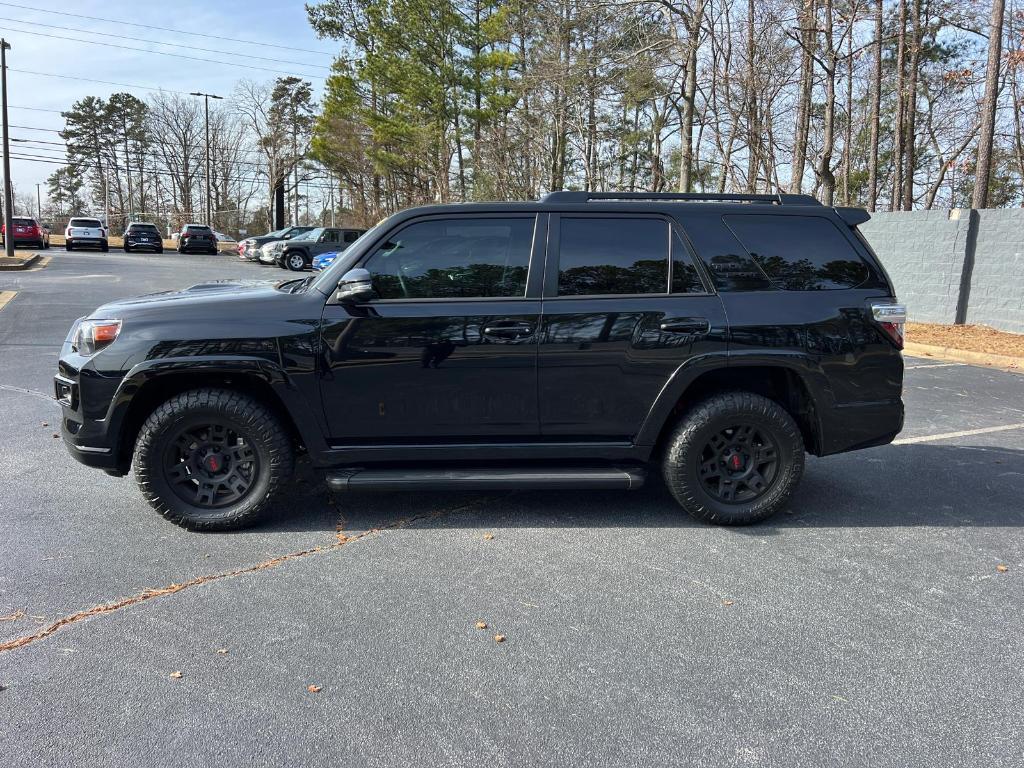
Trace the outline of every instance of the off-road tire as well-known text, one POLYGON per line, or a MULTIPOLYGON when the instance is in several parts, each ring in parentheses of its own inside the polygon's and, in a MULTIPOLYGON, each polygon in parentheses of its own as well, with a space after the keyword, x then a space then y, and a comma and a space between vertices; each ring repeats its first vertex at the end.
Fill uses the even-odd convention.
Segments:
POLYGON ((294 467, 294 452, 288 433, 275 414, 260 402, 241 393, 222 389, 198 389, 176 395, 157 407, 144 422, 136 441, 133 463, 136 479, 143 496, 154 509, 171 522, 193 531, 216 531, 235 529, 257 521, 275 492, 291 475, 294 467), (175 492, 165 472, 165 456, 170 444, 183 428, 204 424, 204 418, 225 423, 243 436, 258 458, 256 476, 245 495, 233 504, 217 508, 203 507, 188 503, 175 492))
POLYGON ((663 476, 670 491, 680 505, 693 517, 704 522, 722 525, 747 525, 767 519, 782 509, 795 489, 802 475, 804 466, 804 444, 800 429, 790 414, 775 401, 753 393, 737 391, 718 394, 698 403, 685 413, 670 435, 666 444, 662 464, 663 476), (763 494, 746 502, 724 502, 706 489, 701 479, 702 458, 710 440, 721 431, 741 424, 747 424, 770 435, 777 451, 778 465, 773 477, 763 494))

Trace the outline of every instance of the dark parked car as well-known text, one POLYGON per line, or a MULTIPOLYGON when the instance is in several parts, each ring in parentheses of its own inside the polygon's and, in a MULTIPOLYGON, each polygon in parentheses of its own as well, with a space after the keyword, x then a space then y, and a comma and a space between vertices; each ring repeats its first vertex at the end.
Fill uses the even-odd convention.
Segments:
POLYGON ((406 210, 382 222, 319 274, 276 283, 217 282, 104 305, 75 323, 61 352, 55 384, 65 442, 75 459, 119 476, 133 468, 144 497, 167 519, 190 528, 209 530, 249 524, 287 480, 298 452, 306 453, 334 490, 459 490, 541 488, 634 489, 659 472, 684 510, 704 521, 736 525, 762 520, 785 506, 803 471, 805 452, 820 456, 889 443, 902 428, 903 328, 905 313, 881 264, 855 228, 870 217, 861 209, 825 207, 802 195, 716 196, 558 192, 538 202, 438 206, 406 210))
POLYGON ((123 250, 127 253, 137 250, 147 249, 159 253, 163 253, 163 240, 160 231, 154 224, 141 222, 130 222, 123 235, 123 250))
POLYGON ((208 225, 186 224, 182 229, 178 237, 177 248, 178 253, 199 252, 218 254, 217 240, 213 231, 208 225))
POLYGON ((268 243, 280 240, 288 240, 309 231, 314 227, 307 226, 291 226, 259 236, 246 238, 239 242, 238 251, 239 258, 254 261, 258 259, 260 248, 268 243))
MULTIPOLYGON (((41 249, 48 249, 50 245, 49 236, 49 230, 32 217, 17 216, 12 218, 12 241, 15 246, 31 246, 41 249)), ((0 228, 0 239, 5 239, 7 235, 7 226, 5 222, 0 228)))
POLYGON ((343 250, 357 240, 365 230, 327 227, 313 229, 284 242, 275 255, 277 266, 294 271, 300 271, 310 267, 315 256, 325 252, 343 250))

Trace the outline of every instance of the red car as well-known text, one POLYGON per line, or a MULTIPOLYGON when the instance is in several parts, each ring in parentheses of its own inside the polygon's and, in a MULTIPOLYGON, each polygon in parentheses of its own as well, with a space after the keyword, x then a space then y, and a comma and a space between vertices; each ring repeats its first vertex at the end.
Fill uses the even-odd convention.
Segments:
MULTIPOLYGON (((34 217, 12 217, 13 231, 13 242, 15 246, 32 246, 42 249, 49 249, 49 232, 41 226, 34 217)), ((0 229, 5 241, 7 236, 7 228, 5 223, 0 229)))

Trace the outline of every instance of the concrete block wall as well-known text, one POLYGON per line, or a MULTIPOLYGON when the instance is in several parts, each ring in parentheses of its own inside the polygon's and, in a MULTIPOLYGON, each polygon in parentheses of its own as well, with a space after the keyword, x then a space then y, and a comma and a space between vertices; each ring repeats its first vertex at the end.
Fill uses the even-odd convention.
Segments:
POLYGON ((976 253, 971 278, 966 323, 982 324, 1008 331, 1024 333, 1024 209, 986 209, 978 211, 979 223, 976 253))
POLYGON ((949 324, 955 323, 968 236, 969 218, 966 212, 935 209, 909 212, 874 212, 870 221, 860 226, 860 230, 877 254, 894 283, 898 297, 907 304, 911 318, 916 321, 949 324))
POLYGON ((964 209, 935 209, 906 212, 879 212, 859 228, 878 255, 893 281, 899 298, 907 303, 910 318, 915 321, 951 324, 957 321, 959 306, 961 322, 981 324, 1012 332, 1024 333, 1024 209, 989 209, 973 212, 975 229, 972 234, 972 211, 964 209))

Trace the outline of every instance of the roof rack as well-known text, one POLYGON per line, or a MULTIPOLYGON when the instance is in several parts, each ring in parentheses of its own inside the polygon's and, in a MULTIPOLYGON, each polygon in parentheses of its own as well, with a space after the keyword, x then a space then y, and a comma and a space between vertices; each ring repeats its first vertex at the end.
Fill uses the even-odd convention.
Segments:
POLYGON ((726 202, 755 203, 781 205, 822 205, 817 199, 809 195, 795 194, 689 193, 608 192, 564 191, 555 191, 547 194, 541 198, 541 202, 548 203, 575 204, 597 200, 610 201, 654 201, 677 202, 726 202))

